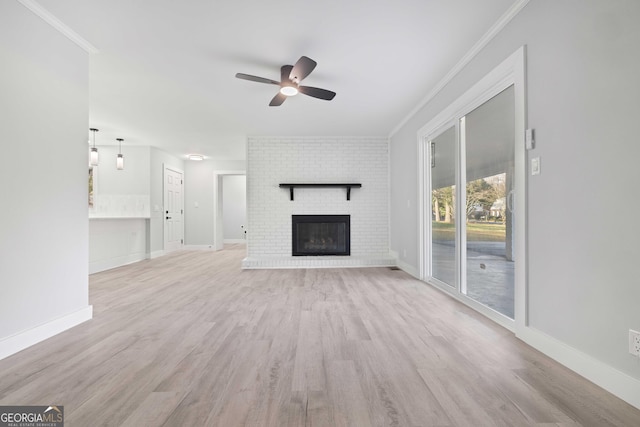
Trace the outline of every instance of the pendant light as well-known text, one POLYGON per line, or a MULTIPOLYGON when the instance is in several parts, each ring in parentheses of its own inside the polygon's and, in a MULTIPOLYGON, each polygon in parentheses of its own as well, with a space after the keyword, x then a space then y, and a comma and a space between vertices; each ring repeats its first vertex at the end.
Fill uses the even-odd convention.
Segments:
POLYGON ((98 129, 94 128, 90 128, 90 130, 93 134, 93 147, 91 148, 90 155, 90 162, 91 166, 97 166, 99 162, 98 151, 95 145, 95 133, 99 131, 98 129))
POLYGON ((118 141, 119 145, 119 153, 117 156, 116 162, 116 166, 118 170, 123 170, 124 168, 124 159, 123 155, 121 151, 121 145, 123 140, 124 139, 120 138, 115 139, 118 141))

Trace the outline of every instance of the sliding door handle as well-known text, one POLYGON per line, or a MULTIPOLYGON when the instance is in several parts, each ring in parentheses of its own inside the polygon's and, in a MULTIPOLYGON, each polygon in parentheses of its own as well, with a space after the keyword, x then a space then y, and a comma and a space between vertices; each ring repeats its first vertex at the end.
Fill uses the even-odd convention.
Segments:
POLYGON ((506 197, 506 202, 508 211, 511 213, 515 212, 514 211, 514 204, 515 194, 514 190, 510 190, 512 191, 509 191, 506 197))

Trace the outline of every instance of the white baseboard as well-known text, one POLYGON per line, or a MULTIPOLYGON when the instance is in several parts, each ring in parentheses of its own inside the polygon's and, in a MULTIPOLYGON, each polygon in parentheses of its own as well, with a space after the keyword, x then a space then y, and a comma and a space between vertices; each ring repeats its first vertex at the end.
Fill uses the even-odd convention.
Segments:
POLYGON ((150 253, 149 255, 149 259, 152 259, 160 257, 166 254, 164 250, 158 250, 160 251, 155 251, 150 253))
POLYGON ((420 280, 419 273, 418 269, 411 265, 397 258, 396 262, 398 267, 405 272, 409 274, 415 278, 420 280))
POLYGON ((372 267, 384 267, 395 266, 395 260, 389 256, 373 257, 329 256, 294 256, 289 257, 248 257, 242 260, 242 269, 275 269, 318 268, 349 268, 372 267))
POLYGON ((640 381, 580 351, 575 349, 556 339, 540 331, 530 327, 525 328, 515 335, 526 343, 575 372, 640 410, 640 381))
POLYGON ((247 242, 246 239, 224 239, 223 242, 225 244, 238 244, 242 243, 243 244, 247 242))
POLYGON ((215 250, 214 245, 212 244, 210 245, 185 245, 184 244, 183 249, 188 250, 215 250))
POLYGON ((33 345, 89 320, 92 319, 93 309, 91 305, 82 309, 38 326, 19 333, 0 340, 0 360, 1 360, 33 345))
POLYGON ((390 256, 395 259, 396 266, 405 272, 417 279, 420 280, 419 273, 418 269, 400 259, 398 252, 390 250, 390 256))
POLYGON ((89 274, 93 274, 126 265, 141 261, 147 259, 147 254, 141 253, 136 254, 131 254, 110 259, 91 262, 89 264, 89 274))

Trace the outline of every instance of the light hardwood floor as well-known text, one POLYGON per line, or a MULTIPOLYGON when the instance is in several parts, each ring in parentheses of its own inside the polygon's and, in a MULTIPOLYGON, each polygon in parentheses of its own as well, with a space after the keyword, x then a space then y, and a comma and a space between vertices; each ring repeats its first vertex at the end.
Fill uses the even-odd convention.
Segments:
POLYGON ((0 362, 0 405, 65 405, 66 427, 83 426, 496 426, 547 425, 640 426, 640 412, 514 338, 512 334, 436 290, 402 272, 386 268, 282 270, 240 270, 244 247, 237 245, 220 252, 185 251, 90 276, 90 302, 94 308, 94 319, 0 362))

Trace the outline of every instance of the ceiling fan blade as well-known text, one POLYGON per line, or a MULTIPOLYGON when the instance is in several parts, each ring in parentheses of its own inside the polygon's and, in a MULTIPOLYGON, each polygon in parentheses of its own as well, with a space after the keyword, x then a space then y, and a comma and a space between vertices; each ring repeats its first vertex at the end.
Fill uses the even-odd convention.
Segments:
POLYGON ((291 65, 283 65, 281 68, 281 83, 290 83, 290 76, 292 72, 293 66, 291 65))
POLYGON ((299 86, 298 88, 299 92, 312 97, 324 100, 331 100, 335 97, 336 93, 335 92, 319 88, 307 86, 299 86))
POLYGON ((287 96, 279 92, 278 92, 271 101, 269 105, 270 106, 280 106, 286 100, 287 96))
POLYGON ((234 76, 237 78, 256 82, 270 84, 280 85, 280 82, 273 80, 256 76, 240 73, 238 73, 234 76))
POLYGON ((296 63, 290 73, 289 79, 298 83, 310 74, 316 66, 317 64, 315 61, 303 55, 296 63))

